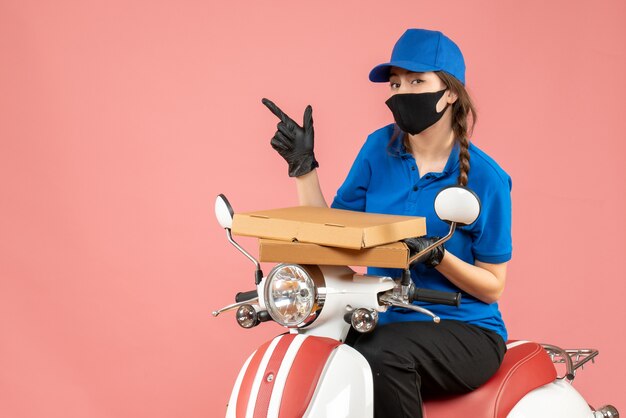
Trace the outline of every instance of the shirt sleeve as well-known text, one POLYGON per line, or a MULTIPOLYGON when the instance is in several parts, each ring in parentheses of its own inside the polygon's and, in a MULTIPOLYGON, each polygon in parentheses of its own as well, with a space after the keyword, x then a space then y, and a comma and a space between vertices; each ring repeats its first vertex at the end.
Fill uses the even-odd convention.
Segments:
POLYGON ((512 255, 511 220, 512 216, 511 197, 511 190, 512 182, 508 175, 505 180, 501 180, 497 181, 487 189, 485 195, 482 199, 481 204, 481 212, 476 222, 472 244, 472 251, 475 259, 483 262, 496 264, 506 262, 511 259, 512 255))
POLYGON ((345 180, 338 190, 336 195, 331 205, 332 208, 359 211, 365 211, 366 207, 366 194, 371 178, 371 166, 368 157, 368 142, 366 141, 357 156, 345 180))

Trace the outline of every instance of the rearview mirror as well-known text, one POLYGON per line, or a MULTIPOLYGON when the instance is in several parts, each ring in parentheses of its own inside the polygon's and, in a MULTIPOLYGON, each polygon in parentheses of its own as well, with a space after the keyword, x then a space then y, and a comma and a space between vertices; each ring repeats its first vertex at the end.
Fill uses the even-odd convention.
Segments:
POLYGON ((227 198, 223 194, 219 194, 216 199, 215 204, 215 215, 218 221, 222 228, 227 229, 231 229, 233 220, 234 212, 227 198))
POLYGON ((473 223, 479 216, 481 208, 480 201, 476 194, 468 188, 460 186, 451 186, 441 190, 436 197, 434 204, 437 216, 444 221, 458 224, 459 225, 468 225, 473 223))

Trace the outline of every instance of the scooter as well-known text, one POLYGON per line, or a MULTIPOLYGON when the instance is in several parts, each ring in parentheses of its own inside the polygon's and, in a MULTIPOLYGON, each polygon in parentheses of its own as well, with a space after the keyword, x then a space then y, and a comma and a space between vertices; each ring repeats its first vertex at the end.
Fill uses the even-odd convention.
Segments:
MULTIPOLYGON (((287 332, 260 346, 245 362, 235 381, 226 412, 226 418, 373 417, 373 384, 370 366, 362 355, 344 342, 350 328, 362 333, 370 332, 375 329, 379 314, 392 306, 418 311, 438 323, 441 319, 430 311, 411 302, 418 301, 459 305, 462 294, 416 288, 410 278, 410 272, 406 269, 401 279, 357 274, 347 266, 278 264, 264 277, 258 261, 233 240, 231 231, 234 212, 226 197, 218 195, 215 206, 216 217, 233 245, 256 265, 255 290, 236 294, 236 303, 212 312, 215 317, 226 311, 236 310, 236 321, 242 327, 248 329, 271 320, 287 328, 287 332)), ((484 385, 466 395, 424 401, 424 416, 428 418, 470 417, 477 418, 619 418, 619 412, 610 404, 594 410, 572 385, 577 370, 598 356, 598 351, 593 349, 563 349, 556 346, 520 340, 507 342, 507 351, 499 371, 484 385), (558 376, 555 364, 565 364, 565 375, 558 376)), ((435 210, 439 218, 450 224, 449 233, 429 247, 411 257, 412 261, 449 239, 458 225, 469 225, 479 216, 480 203, 474 193, 463 187, 449 187, 442 190, 435 199, 435 210)))

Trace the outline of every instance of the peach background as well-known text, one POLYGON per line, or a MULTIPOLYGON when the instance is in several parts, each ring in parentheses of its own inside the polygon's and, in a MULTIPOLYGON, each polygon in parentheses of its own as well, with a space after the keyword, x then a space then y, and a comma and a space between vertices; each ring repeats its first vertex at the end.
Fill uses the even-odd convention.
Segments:
MULTIPOLYGON (((626 3, 622 1, 428 2, 406 1, 228 2, 206 1, 59 1, 0 0, 0 417, 222 417, 231 385, 247 354, 280 329, 269 324, 250 331, 240 329, 229 314, 214 320, 208 312, 231 302, 235 292, 252 288, 252 265, 228 245, 213 216, 214 195, 224 191, 238 211, 296 205, 295 188, 280 157, 268 145, 277 121, 260 103, 261 96, 269 97, 296 119, 308 103, 313 104, 321 182, 330 201, 368 132, 392 120, 384 104, 387 87, 367 81, 369 68, 388 59, 393 43, 406 27, 438 28, 457 41, 466 56, 468 85, 480 112, 474 140, 514 177, 514 254, 502 307, 512 338, 532 339, 567 347, 595 347, 602 351, 597 363, 580 373, 575 384, 594 406, 609 402, 625 409, 624 317, 625 187, 624 134, 626 3)), ((241 243, 254 250, 255 240, 241 239, 241 243)))

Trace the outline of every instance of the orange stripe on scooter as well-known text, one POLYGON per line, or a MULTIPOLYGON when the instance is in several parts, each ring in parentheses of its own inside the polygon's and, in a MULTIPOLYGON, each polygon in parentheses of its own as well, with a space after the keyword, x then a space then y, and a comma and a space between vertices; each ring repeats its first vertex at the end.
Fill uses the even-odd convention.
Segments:
POLYGON ((284 335, 275 348, 271 356, 263 375, 257 397, 253 417, 256 418, 263 418, 267 417, 269 405, 277 374, 286 353, 295 336, 294 334, 287 334, 289 335, 284 335))
POLYGON ((309 337, 303 343, 295 358, 287 379, 283 393, 280 407, 279 418, 287 418, 302 417, 308 407, 317 386, 318 381, 330 355, 336 347, 342 344, 338 341, 330 338, 320 337, 309 337))
POLYGON ((240 386, 239 392, 237 397, 236 412, 236 418, 245 418, 248 403, 254 380, 261 361, 267 349, 271 343, 271 340, 270 340, 258 348, 251 360, 246 370, 240 386))

